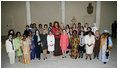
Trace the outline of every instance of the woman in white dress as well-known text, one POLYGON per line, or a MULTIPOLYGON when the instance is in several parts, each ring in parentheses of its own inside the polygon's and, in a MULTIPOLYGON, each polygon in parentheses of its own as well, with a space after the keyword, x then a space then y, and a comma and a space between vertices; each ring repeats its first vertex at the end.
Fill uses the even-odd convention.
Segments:
POLYGON ((55 41, 54 34, 53 36, 52 31, 49 31, 49 35, 47 37, 48 51, 50 52, 50 56, 53 56, 54 47, 55 41))
POLYGON ((12 39, 12 34, 9 34, 8 37, 9 37, 6 41, 5 45, 6 47, 6 52, 8 53, 9 61, 10 59, 10 64, 14 64, 15 62, 15 50, 14 43, 14 39, 12 39))
POLYGON ((95 38, 92 34, 92 31, 89 31, 88 35, 85 36, 85 40, 86 48, 86 61, 88 57, 88 55, 91 61, 91 55, 92 55, 95 42, 95 38))

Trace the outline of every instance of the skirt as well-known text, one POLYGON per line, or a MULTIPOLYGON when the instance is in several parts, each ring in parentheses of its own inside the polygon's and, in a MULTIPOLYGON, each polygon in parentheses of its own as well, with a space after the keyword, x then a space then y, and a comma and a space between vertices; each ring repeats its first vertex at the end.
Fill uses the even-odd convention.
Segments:
POLYGON ((55 38, 55 45, 54 49, 55 47, 54 56, 58 56, 61 55, 61 51, 60 42, 60 38, 55 38))

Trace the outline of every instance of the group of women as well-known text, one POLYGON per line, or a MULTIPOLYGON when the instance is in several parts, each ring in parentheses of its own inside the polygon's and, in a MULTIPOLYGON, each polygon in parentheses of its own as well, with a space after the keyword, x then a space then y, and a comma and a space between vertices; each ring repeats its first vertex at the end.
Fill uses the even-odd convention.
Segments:
POLYGON ((6 50, 8 54, 10 60, 10 64, 16 63, 15 62, 15 54, 18 58, 19 62, 21 62, 24 64, 29 64, 31 63, 30 60, 34 60, 36 57, 39 61, 41 58, 41 51, 43 51, 43 59, 46 60, 47 58, 47 51, 51 52, 50 53, 50 56, 58 56, 62 55, 62 58, 66 58, 66 53, 68 49, 69 53, 69 54, 71 58, 75 59, 79 58, 83 58, 83 54, 86 53, 86 60, 87 60, 89 56, 90 60, 92 60, 92 54, 94 51, 94 60, 96 57, 100 60, 106 64, 109 60, 110 49, 112 48, 112 43, 110 35, 109 37, 109 32, 108 30, 104 30, 103 34, 101 36, 96 26, 96 23, 93 23, 92 27, 89 27, 88 23, 85 23, 85 26, 81 26, 81 23, 78 23, 78 28, 74 22, 73 27, 69 27, 67 24, 65 28, 62 23, 60 26, 58 21, 54 21, 53 25, 52 27, 52 23, 49 23, 49 28, 47 24, 44 25, 44 28, 42 28, 42 24, 39 24, 37 29, 35 22, 34 24, 26 25, 26 29, 23 34, 23 36, 22 37, 20 32, 17 32, 15 37, 14 33, 14 31, 13 29, 9 30, 8 34, 8 38, 6 41, 6 50))

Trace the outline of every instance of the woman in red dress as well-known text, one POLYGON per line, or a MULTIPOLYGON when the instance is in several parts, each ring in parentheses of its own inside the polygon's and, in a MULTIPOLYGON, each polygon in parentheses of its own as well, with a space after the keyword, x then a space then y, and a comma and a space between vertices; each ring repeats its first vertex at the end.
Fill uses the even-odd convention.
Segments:
POLYGON ((60 42, 60 33, 61 35, 60 31, 59 22, 55 21, 54 20, 53 27, 53 33, 55 37, 55 47, 54 56, 58 56, 61 55, 61 51, 60 42))

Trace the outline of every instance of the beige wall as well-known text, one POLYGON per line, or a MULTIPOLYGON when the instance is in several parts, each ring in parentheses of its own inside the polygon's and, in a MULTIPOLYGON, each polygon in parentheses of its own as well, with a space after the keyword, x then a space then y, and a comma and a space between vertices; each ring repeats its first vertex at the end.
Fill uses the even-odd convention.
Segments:
MULTIPOLYGON (((7 35, 8 30, 12 28, 16 31, 20 31, 22 34, 25 28, 26 22, 26 7, 25 2, 20 2, 16 1, 18 2, 1 2, 1 35, 7 35), (8 28, 7 26, 8 24, 8 28)), ((32 1, 30 7, 31 5, 31 21, 32 23, 36 23, 38 27, 39 22, 40 23, 44 25, 45 24, 49 24, 49 22, 54 22, 56 20, 60 22, 61 22, 61 2, 59 1, 52 1, 48 2, 48 1, 43 2, 45 1, 40 1, 36 2, 32 1)), ((83 26, 87 21, 90 25, 96 21, 96 2, 93 1, 92 4, 94 8, 93 13, 94 14, 88 14, 87 11, 87 7, 89 2, 87 1, 76 1, 70 2, 72 1, 66 1, 65 3, 66 5, 65 4, 66 11, 65 9, 66 17, 66 24, 70 24, 70 26, 72 22, 71 21, 74 15, 75 16, 77 20, 77 24, 79 22, 81 22, 83 26)), ((103 29, 107 29, 110 30, 111 24, 116 18, 117 20, 117 6, 116 2, 102 2, 101 5, 101 18, 100 31, 105 30, 103 29)))
POLYGON ((32 23, 36 23, 38 27, 38 24, 41 23, 42 25, 47 24, 49 25, 49 22, 54 22, 55 20, 61 22, 61 2, 57 1, 52 2, 54 1, 50 2, 52 1, 48 2, 48 1, 43 2, 45 1, 41 1, 39 2, 31 2, 31 19, 32 23))
POLYGON ((107 1, 103 2, 101 2, 101 20, 100 24, 101 22, 100 26, 100 30, 101 32, 105 29, 109 30, 111 34, 111 24, 115 21, 113 20, 117 20, 117 2, 112 2, 114 1, 110 2, 112 1, 107 2, 109 1, 105 2, 107 1))
POLYGON ((14 29, 15 31, 19 31, 23 33, 26 23, 26 15, 25 2, 9 2, 5 1, 7 2, 1 2, 1 35, 7 35, 8 34, 8 30, 10 29, 14 29))
MULTIPOLYGON (((92 14, 88 14, 87 11, 87 7, 90 2, 86 1, 75 1, 71 2, 66 2, 66 24, 72 24, 71 19, 72 21, 72 19, 74 15, 77 20, 77 23, 80 22, 81 22, 83 26, 85 22, 86 24, 86 22, 89 23, 90 26, 92 26, 90 25, 96 21, 95 19, 96 15, 96 5, 95 7, 96 3, 94 2, 95 1, 91 2, 93 7, 93 13, 92 14)), ((76 24, 76 25, 77 25, 78 24, 76 24)))

